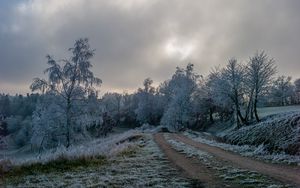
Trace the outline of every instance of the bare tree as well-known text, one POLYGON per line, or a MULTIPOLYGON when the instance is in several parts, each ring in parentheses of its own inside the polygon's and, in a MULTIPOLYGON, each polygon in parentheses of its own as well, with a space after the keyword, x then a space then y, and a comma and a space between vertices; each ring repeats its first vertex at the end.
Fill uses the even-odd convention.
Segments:
POLYGON ((260 120, 257 111, 257 107, 259 95, 263 93, 269 85, 272 80, 272 78, 276 72, 276 67, 273 62, 275 62, 273 58, 269 58, 266 53, 263 51, 259 53, 258 52, 252 57, 250 57, 250 61, 248 62, 247 69, 247 78, 250 90, 250 94, 249 101, 251 101, 248 106, 251 104, 251 103, 253 99, 253 109, 256 121, 259 122, 260 120))
POLYGON ((238 64, 236 58, 231 58, 233 59, 230 59, 226 67, 223 69, 222 74, 223 79, 225 79, 228 84, 229 87, 227 88, 226 89, 228 96, 232 101, 235 107, 236 117, 237 122, 238 126, 239 126, 241 122, 246 124, 246 120, 242 115, 240 106, 242 101, 243 95, 243 81, 245 73, 244 67, 242 65, 238 64))
POLYGON ((69 147, 70 145, 71 116, 71 109, 73 105, 75 100, 83 99, 96 90, 94 86, 98 86, 102 83, 101 79, 95 77, 93 73, 90 69, 92 65, 90 61, 94 54, 94 50, 90 48, 90 46, 87 38, 82 39, 75 41, 74 47, 69 49, 72 53, 71 59, 65 59, 58 61, 54 60, 50 55, 47 55, 47 62, 49 66, 43 73, 48 74, 48 80, 37 78, 36 77, 30 87, 32 91, 39 90, 43 92, 53 93, 60 96, 65 100, 66 126, 66 138, 67 142, 66 146, 69 147))

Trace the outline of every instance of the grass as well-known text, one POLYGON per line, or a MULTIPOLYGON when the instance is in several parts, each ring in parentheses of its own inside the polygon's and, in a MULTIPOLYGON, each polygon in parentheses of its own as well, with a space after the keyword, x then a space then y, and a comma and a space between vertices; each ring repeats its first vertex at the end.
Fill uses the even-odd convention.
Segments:
MULTIPOLYGON (((36 163, 28 165, 16 166, 12 168, 9 172, 2 172, 3 178, 6 182, 17 183, 22 177, 39 175, 42 174, 60 173, 69 172, 79 172, 85 168, 95 168, 100 167, 104 165, 107 165, 113 162, 108 160, 107 157, 99 155, 100 156, 94 156, 89 158, 85 157, 80 158, 71 160, 63 155, 56 160, 45 163, 46 164, 40 163, 36 163)), ((137 152, 138 147, 130 147, 120 152, 117 156, 120 157, 134 157, 137 152)))
MULTIPOLYGON (((75 157, 71 157, 66 153, 61 153, 55 158, 51 160, 31 163, 26 163, 19 165, 12 165, 9 163, 11 169, 5 171, 0 167, 0 173, 1 177, 0 180, 5 180, 5 182, 9 182, 18 184, 20 179, 25 178, 31 176, 38 176, 42 174, 46 175, 47 174, 55 174, 59 173, 63 174, 65 172, 74 172, 82 170, 84 168, 96 168, 108 164, 112 162, 107 159, 107 156, 99 154, 97 155, 79 155, 75 157)), ((118 145, 126 144, 126 147, 120 149, 117 153, 117 157, 132 157, 136 154, 138 147, 130 144, 127 148, 126 142, 134 142, 142 139, 142 135, 134 135, 125 138, 118 141, 118 145)), ((1 181, 0 184, 1 187, 1 181)))
POLYGON ((13 163, 9 160, 2 161, 2 164, 0 164, 0 188, 1 186, 1 180, 5 182, 9 182, 13 184, 18 184, 23 181, 19 179, 27 179, 27 177, 31 177, 31 181, 36 181, 35 176, 39 177, 54 174, 63 174, 67 172, 71 172, 74 173, 82 171, 83 169, 98 168, 112 162, 112 160, 107 160, 113 156, 111 154, 122 157, 134 156, 136 152, 137 148, 136 142, 143 138, 143 136, 132 133, 123 133, 125 134, 115 135, 110 139, 96 140, 95 143, 90 143, 89 147, 77 146, 72 147, 70 150, 59 149, 55 152, 51 152, 45 153, 42 156, 30 158, 31 160, 19 163, 13 163))
POLYGON ((117 156, 118 156, 121 157, 119 156, 126 157, 134 157, 136 155, 137 151, 138 148, 136 147, 131 147, 129 148, 128 148, 120 152, 117 156))
MULTIPOLYGON (((124 149, 116 155, 103 160, 103 165, 99 164, 95 165, 91 163, 83 167, 81 162, 77 161, 76 167, 70 166, 69 171, 61 167, 61 171, 57 170, 42 171, 38 170, 39 174, 27 175, 23 175, 17 178, 11 179, 5 182, 8 187, 162 187, 191 187, 191 180, 181 177, 176 169, 169 166, 169 162, 158 147, 154 142, 151 135, 146 135, 145 138, 138 141, 132 146, 124 149)), ((197 182, 194 182, 194 183, 196 186, 197 182)))
POLYGON ((287 112, 298 111, 300 112, 300 105, 295 105, 291 106, 284 106, 272 107, 268 107, 258 108, 258 115, 262 118, 267 116, 270 115, 281 113, 287 112))
POLYGON ((17 166, 13 167, 9 172, 4 173, 4 178, 7 179, 13 179, 17 178, 17 179, 23 176, 33 175, 37 175, 42 173, 45 174, 49 173, 58 172, 73 171, 80 167, 99 166, 101 166, 108 163, 108 162, 107 158, 103 156, 99 156, 91 158, 81 158, 73 160, 70 160, 62 156, 62 157, 58 158, 57 160, 48 162, 44 164, 41 163, 37 163, 29 165, 17 166))

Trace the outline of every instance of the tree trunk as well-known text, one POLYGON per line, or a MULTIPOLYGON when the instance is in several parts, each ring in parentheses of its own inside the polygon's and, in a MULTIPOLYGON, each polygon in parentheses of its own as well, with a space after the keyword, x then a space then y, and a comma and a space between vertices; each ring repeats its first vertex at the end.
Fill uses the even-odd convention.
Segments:
POLYGON ((246 119, 242 116, 240 109, 238 109, 237 114, 243 124, 247 124, 247 123, 246 119))
POLYGON ((237 97, 235 101, 236 115, 237 121, 239 125, 240 128, 240 124, 243 123, 244 125, 245 121, 245 120, 242 115, 240 109, 239 103, 237 97))
POLYGON ((70 145, 70 134, 71 118, 71 113, 70 115, 71 107, 71 101, 69 97, 67 100, 67 109, 66 113, 67 117, 66 132, 66 138, 67 142, 66 147, 68 148, 70 145))
POLYGON ((44 135, 40 144, 39 149, 39 155, 42 151, 42 147, 44 140, 46 136, 47 135, 44 135))
POLYGON ((237 128, 239 129, 241 126, 241 122, 240 124, 238 113, 236 111, 236 118, 237 128))
POLYGON ((254 114, 257 122, 261 121, 260 120, 257 112, 257 101, 258 103, 257 97, 257 93, 255 94, 254 107, 254 114))
POLYGON ((242 115, 240 110, 239 97, 238 92, 235 88, 234 95, 234 102, 236 110, 236 115, 237 121, 240 125, 241 123, 244 124, 246 123, 245 119, 242 115))
POLYGON ((250 119, 253 120, 254 118, 254 113, 253 106, 253 102, 251 102, 250 116, 250 119))
POLYGON ((211 107, 209 110, 209 114, 210 122, 213 123, 214 123, 213 115, 213 111, 211 107))
POLYGON ((247 107, 245 116, 245 120, 248 121, 249 119, 249 112, 251 115, 250 115, 252 119, 252 108, 253 93, 253 91, 254 93, 253 88, 250 93, 249 101, 247 107))

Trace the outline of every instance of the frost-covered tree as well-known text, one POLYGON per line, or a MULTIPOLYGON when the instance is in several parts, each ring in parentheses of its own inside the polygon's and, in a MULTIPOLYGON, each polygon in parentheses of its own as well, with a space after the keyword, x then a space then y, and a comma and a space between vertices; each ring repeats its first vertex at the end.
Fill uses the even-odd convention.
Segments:
POLYGON ((62 98, 58 98, 55 96, 48 95, 43 98, 42 103, 38 103, 35 111, 32 116, 32 136, 30 140, 31 145, 33 149, 38 149, 40 150, 59 146, 60 145, 64 145, 66 141, 65 137, 66 115, 64 110, 58 101, 63 102, 62 98))
POLYGON ((14 145, 18 147, 24 146, 24 145, 28 144, 31 137, 31 128, 32 126, 31 121, 31 117, 28 117, 24 118, 21 116, 9 116, 5 121, 7 125, 7 127, 8 133, 14 142, 13 146, 14 145))
POLYGON ((35 108, 35 106, 39 97, 39 95, 37 94, 28 94, 25 96, 17 94, 15 96, 5 95, 1 95, 0 93, 0 116, 8 117, 11 116, 21 116, 22 118, 26 118, 27 116, 31 116, 35 108))
POLYGON ((117 125, 120 124, 121 116, 121 110, 123 103, 123 98, 122 94, 116 93, 108 93, 104 94, 101 100, 101 104, 103 108, 103 110, 106 114, 106 116, 109 116, 113 118, 117 125))
POLYGON ((290 77, 283 76, 279 76, 276 80, 273 81, 271 88, 271 98, 272 98, 274 103, 278 105, 282 105, 282 106, 286 105, 291 104, 293 96, 294 96, 294 87, 291 82, 292 78, 290 77))
POLYGON ((212 70, 208 77, 206 84, 207 95, 208 101, 211 105, 211 108, 215 110, 218 114, 221 120, 228 120, 232 118, 233 112, 235 112, 235 118, 238 126, 246 121, 242 115, 241 110, 243 102, 244 88, 243 80, 244 74, 244 70, 243 66, 237 63, 236 59, 232 59, 228 62, 227 66, 221 69, 217 68, 212 70))
POLYGON ((274 64, 274 59, 268 57, 266 53, 263 51, 259 53, 258 52, 252 57, 250 57, 250 61, 248 63, 246 67, 247 76, 246 76, 249 89, 249 100, 253 101, 253 109, 256 121, 260 121, 257 111, 257 105, 259 100, 259 96, 263 95, 263 94, 268 88, 269 87, 273 77, 276 72, 276 67, 274 64))
POLYGON ((40 96, 36 94, 28 94, 25 96, 16 94, 15 96, 5 95, 0 95, 0 135, 2 134, 6 135, 9 134, 12 141, 10 146, 17 147, 21 147, 29 143, 31 137, 32 119, 31 117, 36 105, 37 101, 40 96))
POLYGON ((193 93, 197 88, 197 84, 199 77, 194 71, 193 64, 188 64, 185 70, 184 69, 177 67, 176 71, 172 78, 165 86, 166 88, 162 89, 162 91, 165 91, 165 96, 168 101, 168 103, 161 120, 161 124, 165 125, 172 129, 176 130, 180 130, 181 128, 188 127, 190 123, 193 118, 192 113, 192 108, 191 97, 193 93))
POLYGON ((135 111, 138 107, 138 98, 136 94, 132 94, 124 93, 122 96, 123 100, 123 104, 121 108, 121 113, 120 124, 124 126, 135 127, 139 125, 139 123, 137 120, 135 111))
POLYGON ((0 116, 2 116, 7 117, 11 115, 11 103, 8 95, 0 95, 0 116))
POLYGON ((210 90, 207 86, 205 80, 201 77, 200 77, 198 85, 196 89, 193 93, 191 97, 192 109, 192 113, 194 117, 193 120, 193 128, 200 129, 205 129, 208 124, 214 123, 214 119, 213 115, 216 109, 211 97, 210 90))
POLYGON ((230 119, 233 113, 234 109, 234 105, 230 97, 229 96, 230 92, 229 88, 230 88, 229 82, 224 79, 223 73, 222 75, 223 70, 218 68, 214 68, 210 73, 205 84, 206 87, 205 87, 207 99, 211 106, 211 109, 214 109, 215 113, 217 113, 221 121, 225 121, 230 119))
POLYGON ((296 79, 294 82, 295 88, 297 92, 300 92, 300 78, 296 79))
POLYGON ((50 55, 47 55, 47 64, 50 66, 43 72, 48 75, 48 79, 35 78, 33 82, 30 87, 32 91, 40 90, 43 93, 50 93, 57 96, 61 97, 64 101, 65 124, 66 146, 69 147, 72 127, 73 124, 72 119, 74 111, 72 109, 78 100, 85 99, 88 95, 96 90, 95 86, 99 86, 102 82, 99 78, 95 77, 92 71, 90 70, 92 67, 90 60, 94 55, 94 50, 90 48, 89 42, 87 38, 83 39, 80 39, 75 42, 74 46, 68 50, 72 52, 72 55, 70 59, 65 59, 58 61, 54 60, 50 55))
POLYGON ((224 81, 226 88, 223 87, 224 91, 222 92, 226 93, 227 91, 227 95, 230 99, 234 105, 235 110, 236 114, 236 118, 238 126, 240 125, 240 122, 245 123, 246 123, 246 121, 241 112, 241 106, 243 102, 244 92, 244 85, 245 69, 243 65, 238 64, 236 59, 232 58, 233 59, 230 59, 227 65, 222 71, 222 79, 226 79, 224 81))
POLYGON ((160 98, 158 94, 155 92, 155 88, 152 86, 153 80, 149 79, 151 78, 146 78, 143 83, 144 87, 145 88, 139 88, 137 93, 136 94, 138 101, 138 105, 136 110, 135 111, 137 119, 141 124, 145 123, 152 124, 158 124, 161 114, 160 115, 160 110, 158 107, 159 104, 157 103, 160 98))
POLYGON ((296 79, 294 82, 295 88, 296 102, 296 103, 300 104, 300 78, 296 79))

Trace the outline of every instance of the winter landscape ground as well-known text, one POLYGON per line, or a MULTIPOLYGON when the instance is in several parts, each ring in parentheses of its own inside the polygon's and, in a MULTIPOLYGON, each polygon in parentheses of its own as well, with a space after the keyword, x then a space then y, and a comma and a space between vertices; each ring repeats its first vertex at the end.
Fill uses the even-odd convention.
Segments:
MULTIPOLYGON (((133 130, 123 130, 108 137, 79 145, 68 149, 59 148, 41 154, 27 155, 21 151, 12 152, 5 154, 5 150, 1 150, 1 157, 2 171, 1 186, 10 187, 134 187, 266 187, 271 188, 296 187, 300 186, 300 156, 280 153, 268 153, 261 145, 245 144, 234 145, 218 142, 212 134, 188 130, 181 133, 164 133, 158 128, 144 126, 133 130)), ((287 116, 300 115, 296 112, 284 112, 283 116, 287 119, 287 116)))

